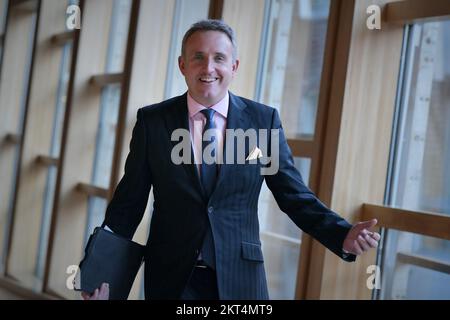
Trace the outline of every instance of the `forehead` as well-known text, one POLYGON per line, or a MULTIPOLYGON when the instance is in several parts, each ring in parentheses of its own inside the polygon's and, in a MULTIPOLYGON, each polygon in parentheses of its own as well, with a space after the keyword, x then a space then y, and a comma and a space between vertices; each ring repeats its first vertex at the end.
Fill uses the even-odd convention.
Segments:
POLYGON ((225 33, 218 31, 197 31, 188 38, 186 42, 186 52, 206 52, 210 51, 219 52, 232 52, 232 45, 231 41, 225 33))

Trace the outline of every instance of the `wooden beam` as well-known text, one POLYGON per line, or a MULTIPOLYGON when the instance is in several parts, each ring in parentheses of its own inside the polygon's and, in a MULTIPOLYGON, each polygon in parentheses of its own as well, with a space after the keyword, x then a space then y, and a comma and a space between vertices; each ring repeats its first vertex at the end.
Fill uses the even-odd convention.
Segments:
POLYGON ((426 1, 420 0, 406 0, 402 1, 398 1, 387 3, 383 8, 383 17, 385 22, 406 24, 420 21, 433 20, 448 18, 450 15, 450 4, 448 0, 430 0, 426 1))
POLYGON ((417 254, 402 252, 397 252, 397 261, 406 264, 417 266, 424 268, 429 269, 448 274, 450 274, 450 264, 444 261, 417 254))
POLYGON ((19 144, 21 141, 21 136, 20 134, 16 134, 10 133, 5 136, 4 141, 9 144, 19 144))
POLYGON ((287 139, 288 144, 291 149, 293 156, 296 157, 312 158, 314 154, 315 148, 314 150, 315 146, 316 145, 314 141, 291 139, 287 139))
POLYGON ((105 188, 100 187, 89 184, 83 183, 78 183, 76 187, 77 190, 89 196, 97 197, 101 198, 108 199, 109 190, 105 188))
POLYGON ((209 12, 208 17, 210 19, 221 19, 222 17, 223 8, 224 4, 224 0, 210 0, 209 12))
POLYGON ((20 296, 25 300, 57 300, 57 298, 51 295, 43 293, 37 292, 22 285, 16 280, 12 278, 8 277, 0 277, 0 288, 4 288, 16 295, 20 296))
MULTIPOLYGON (((39 13, 25 14, 16 7, 10 7, 8 11, 7 29, 8 35, 3 46, 1 75, 0 84, 0 109, 2 116, 0 120, 0 138, 13 132, 20 133, 20 138, 14 134, 7 139, 17 144, 17 148, 2 149, 0 153, 0 175, 2 179, 0 183, 0 220, 10 223, 0 230, 0 247, 4 248, 4 261, 5 273, 8 273, 8 263, 11 251, 11 244, 16 216, 17 195, 21 173, 20 168, 23 157, 23 144, 27 121, 28 107, 30 99, 30 90, 32 83, 36 46, 36 41, 40 17, 39 13), (16 132, 18 123, 22 127, 20 132, 16 132), (12 188, 11 181, 15 181, 12 188)), ((26 225, 32 225, 29 220, 26 225)), ((29 245, 36 242, 28 242, 29 245)))
POLYGON ((75 31, 66 31, 53 35, 50 39, 51 43, 55 45, 60 46, 65 45, 67 42, 72 41, 73 41, 75 33, 75 31))
POLYGON ((89 83, 96 86, 102 87, 110 84, 121 83, 123 79, 123 74, 122 72, 120 73, 113 73, 105 74, 95 75, 90 78, 89 83))
POLYGON ((44 155, 40 155, 36 157, 36 163, 47 166, 58 166, 59 164, 59 158, 44 155))
POLYGON ((442 214, 418 211, 407 210, 403 209, 377 205, 369 204, 364 203, 362 209, 362 220, 367 220, 375 218, 378 220, 378 225, 385 228, 393 229, 420 234, 443 239, 450 240, 450 216, 442 214))
POLYGON ((15 12, 31 13, 36 12, 38 7, 38 1, 36 0, 11 0, 11 8, 12 8, 17 11, 15 12))
MULTIPOLYGON (((350 42, 338 40, 338 47, 349 45, 349 51, 337 50, 333 53, 338 57, 344 57, 345 64, 337 61, 335 65, 336 78, 333 82, 324 148, 324 160, 319 189, 319 198, 326 203, 331 196, 331 209, 350 222, 357 222, 360 218, 361 204, 365 202, 382 203, 384 198, 388 168, 389 150, 391 143, 392 127, 404 28, 398 25, 382 25, 383 31, 379 32, 368 29, 366 25, 367 16, 366 11, 367 7, 373 4, 382 6, 388 1, 382 0, 356 0, 353 9, 343 11, 353 14, 350 42)), ((367 266, 376 263, 376 250, 371 250, 350 264, 343 261, 315 241, 311 255, 313 260, 321 260, 310 266, 311 273, 308 278, 312 285, 308 287, 309 298, 324 299, 370 299, 373 292, 365 285, 367 280, 367 266), (314 273, 321 273, 321 283, 317 287, 314 273)), ((351 1, 344 0, 342 5, 347 5, 351 1)))

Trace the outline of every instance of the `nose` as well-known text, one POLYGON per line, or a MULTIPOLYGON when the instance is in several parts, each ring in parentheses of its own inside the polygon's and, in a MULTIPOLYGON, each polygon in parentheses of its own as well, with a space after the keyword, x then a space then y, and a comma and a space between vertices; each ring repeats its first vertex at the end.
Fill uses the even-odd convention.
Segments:
POLYGON ((211 73, 213 72, 215 68, 214 63, 214 59, 210 57, 204 59, 204 68, 207 73, 211 73))

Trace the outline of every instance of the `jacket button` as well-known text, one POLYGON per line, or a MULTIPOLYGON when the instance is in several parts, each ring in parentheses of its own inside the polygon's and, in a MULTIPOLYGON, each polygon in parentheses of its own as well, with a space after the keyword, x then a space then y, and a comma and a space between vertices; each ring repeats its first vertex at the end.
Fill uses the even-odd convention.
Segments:
POLYGON ((209 208, 208 206, 208 213, 213 213, 214 209, 211 205, 209 208))

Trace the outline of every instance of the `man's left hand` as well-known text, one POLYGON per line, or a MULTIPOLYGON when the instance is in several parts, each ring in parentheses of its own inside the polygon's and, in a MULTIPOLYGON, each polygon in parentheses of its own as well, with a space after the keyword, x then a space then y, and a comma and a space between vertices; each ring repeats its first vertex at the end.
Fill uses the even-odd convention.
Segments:
POLYGON ((348 233, 343 243, 343 248, 346 252, 351 253, 356 255, 360 255, 364 252, 369 250, 372 248, 376 248, 381 237, 377 232, 372 232, 367 229, 374 227, 377 223, 377 219, 372 219, 372 220, 356 223, 351 229, 348 233))

